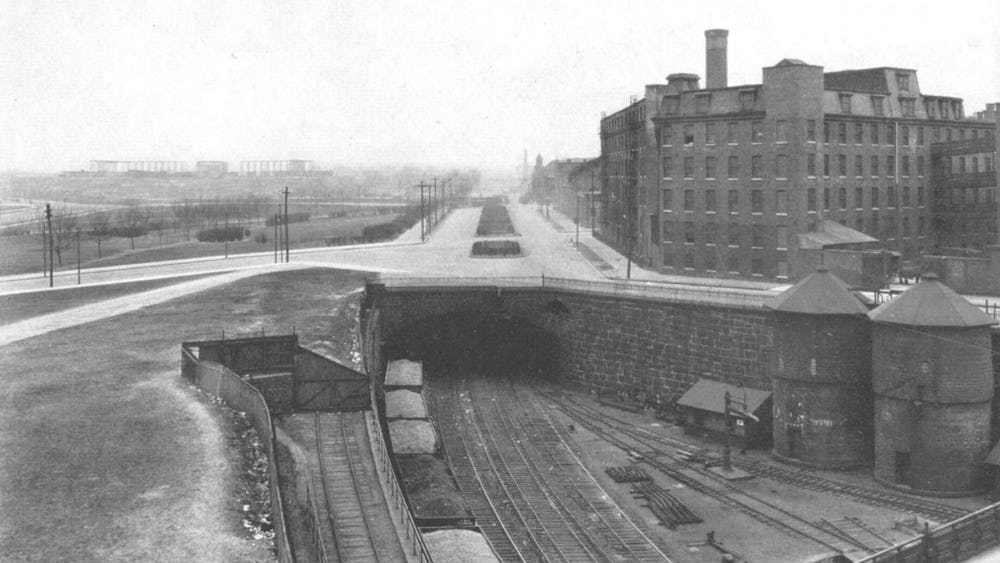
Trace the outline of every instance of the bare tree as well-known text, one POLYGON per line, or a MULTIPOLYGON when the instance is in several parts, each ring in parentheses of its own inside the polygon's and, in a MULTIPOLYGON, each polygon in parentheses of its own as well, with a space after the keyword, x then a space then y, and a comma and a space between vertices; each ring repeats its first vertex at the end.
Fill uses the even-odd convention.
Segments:
POLYGON ((103 211, 98 211, 91 215, 89 220, 90 234, 97 239, 98 258, 102 258, 102 253, 101 244, 103 240, 112 236, 111 222, 109 214, 103 211))
POLYGON ((67 250, 73 246, 79 224, 78 216, 64 208, 60 208, 53 212, 52 223, 53 248, 60 267, 63 265, 62 255, 62 251, 67 250))
POLYGON ((141 236, 147 234, 150 217, 150 209, 136 205, 132 205, 120 211, 118 215, 118 221, 119 227, 117 231, 119 236, 125 236, 129 237, 131 250, 135 250, 135 246, 134 241, 136 236, 141 236))

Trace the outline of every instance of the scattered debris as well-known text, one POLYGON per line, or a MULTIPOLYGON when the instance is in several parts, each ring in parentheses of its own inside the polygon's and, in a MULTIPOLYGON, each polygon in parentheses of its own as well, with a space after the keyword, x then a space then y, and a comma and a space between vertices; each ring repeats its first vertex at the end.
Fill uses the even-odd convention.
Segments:
POLYGON ((620 467, 609 467, 604 470, 616 483, 629 483, 641 481, 647 481, 651 478, 640 468, 631 465, 620 467))

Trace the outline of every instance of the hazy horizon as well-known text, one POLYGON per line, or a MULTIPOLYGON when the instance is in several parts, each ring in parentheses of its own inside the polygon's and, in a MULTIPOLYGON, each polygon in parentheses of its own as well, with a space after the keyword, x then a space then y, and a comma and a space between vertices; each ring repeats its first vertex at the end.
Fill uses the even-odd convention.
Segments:
POLYGON ((598 125, 601 113, 620 109, 647 84, 664 83, 666 74, 691 71, 704 77, 704 29, 729 28, 729 84, 760 83, 761 68, 785 58, 798 58, 831 70, 891 66, 917 69, 921 92, 964 98, 967 116, 1000 98, 1000 5, 984 0, 949 2, 840 2, 817 13, 798 2, 670 2, 647 0, 612 6, 587 2, 362 2, 299 1, 275 4, 186 0, 173 5, 138 5, 120 0, 93 5, 60 1, 7 0, 2 7, 0 59, 6 80, 0 82, 0 169, 45 172, 87 169, 91 160, 221 160, 308 159, 322 166, 411 166, 476 167, 495 172, 516 170, 526 149, 529 160, 596 156, 599 152, 598 125))

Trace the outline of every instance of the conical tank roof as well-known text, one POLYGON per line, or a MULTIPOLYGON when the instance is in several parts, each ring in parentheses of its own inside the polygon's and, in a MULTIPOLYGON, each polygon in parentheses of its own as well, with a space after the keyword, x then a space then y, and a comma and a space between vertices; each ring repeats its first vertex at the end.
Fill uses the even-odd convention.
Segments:
POLYGON ((995 320, 942 283, 935 274, 931 273, 924 276, 922 281, 893 300, 882 305, 868 313, 869 318, 875 322, 912 326, 963 328, 980 327, 996 324, 995 320))
POLYGON ((779 312, 821 315, 866 315, 868 310, 859 298, 852 293, 844 282, 824 268, 820 268, 775 298, 766 306, 779 312))

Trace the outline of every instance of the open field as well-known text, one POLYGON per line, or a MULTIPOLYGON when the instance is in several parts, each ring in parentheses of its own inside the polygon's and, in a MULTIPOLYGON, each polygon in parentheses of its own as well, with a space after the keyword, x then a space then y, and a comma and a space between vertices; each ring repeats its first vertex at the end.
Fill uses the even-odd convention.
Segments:
MULTIPOLYGON (((237 482, 238 453, 226 445, 228 423, 199 401, 179 376, 179 341, 252 331, 287 331, 294 325, 303 343, 350 362, 357 357, 356 300, 347 296, 362 283, 362 275, 328 270, 301 270, 259 276, 101 321, 68 328, 0 347, 0 372, 5 392, 0 400, 0 504, 5 508, 0 523, 1 559, 21 561, 128 561, 149 560, 272 561, 273 556, 265 544, 248 539, 240 524, 237 482)), ((30 309, 31 293, 9 298, 26 302, 21 311, 30 309)), ((91 297, 80 293, 81 302, 65 301, 66 308, 81 304, 91 297)))
MULTIPOLYGON (((196 226, 189 229, 168 229, 153 232, 135 239, 135 251, 128 238, 103 239, 100 244, 102 258, 98 258, 98 240, 87 233, 81 233, 80 258, 84 267, 99 267, 221 255, 226 253, 226 243, 202 243, 195 240, 196 226)), ((292 248, 301 248, 326 246, 358 237, 366 226, 393 221, 397 214, 348 216, 334 219, 321 217, 289 225, 289 237, 292 248)), ((0 236, 0 275, 9 275, 42 272, 43 244, 41 235, 22 235, 0 236)), ((228 244, 228 254, 240 254, 274 251, 274 229, 259 222, 249 225, 251 233, 245 240, 228 244)), ((75 269, 77 262, 75 239, 70 247, 62 251, 62 266, 56 261, 56 269, 75 269)))

